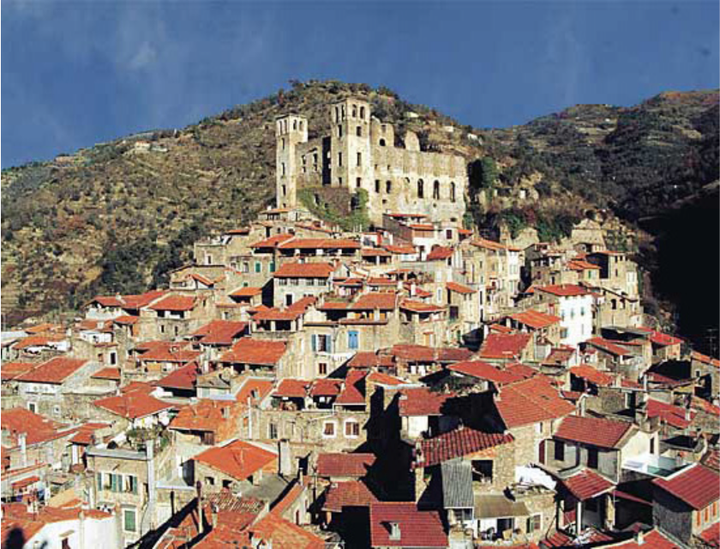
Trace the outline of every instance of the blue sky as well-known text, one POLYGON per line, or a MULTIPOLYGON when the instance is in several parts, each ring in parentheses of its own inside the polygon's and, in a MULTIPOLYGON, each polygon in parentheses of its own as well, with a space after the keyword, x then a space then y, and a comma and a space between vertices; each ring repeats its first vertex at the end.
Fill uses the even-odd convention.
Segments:
POLYGON ((261 2, 95 2, 2 0, 2 167, 8 167, 32 160, 40 160, 146 129, 179 128, 234 105, 244 103, 289 87, 288 79, 334 79, 388 86, 409 101, 430 105, 466 124, 487 128, 518 124, 577 103, 633 104, 665 90, 686 90, 718 87, 719 8, 716 1, 491 2, 261 2))

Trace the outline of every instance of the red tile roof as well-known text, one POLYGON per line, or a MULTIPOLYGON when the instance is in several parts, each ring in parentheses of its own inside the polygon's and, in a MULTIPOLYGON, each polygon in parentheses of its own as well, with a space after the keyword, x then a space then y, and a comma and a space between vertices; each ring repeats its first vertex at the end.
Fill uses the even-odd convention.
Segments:
POLYGON ((139 419, 151 415, 156 414, 174 407, 173 405, 157 399, 142 391, 132 391, 119 395, 101 399, 94 401, 93 404, 112 413, 128 419, 139 419))
POLYGON ((120 368, 114 367, 108 367, 100 370, 93 374, 90 378, 100 379, 104 379, 116 381, 120 381, 121 375, 120 368))
POLYGON ((701 532, 699 536, 703 541, 709 545, 714 548, 720 547, 720 522, 716 522, 716 523, 712 525, 702 532, 701 532))
POLYGON ((232 297, 251 297, 262 294, 262 287, 243 287, 236 290, 229 294, 232 297))
POLYGON ((193 296, 177 295, 170 295, 154 303, 149 308, 156 311, 188 311, 194 309, 196 302, 196 298, 193 296))
POLYGON ((123 315, 113 319, 112 321, 117 324, 126 325, 133 325, 137 323, 141 318, 137 316, 127 315, 123 315))
POLYGON ((679 345, 683 343, 682 339, 657 331, 652 331, 649 338, 652 343, 659 346, 668 346, 679 345))
POLYGON ((404 381, 396 377, 383 373, 374 371, 370 373, 365 377, 366 383, 372 383, 389 386, 397 386, 407 384, 404 381))
POLYGON ((285 263, 274 273, 274 277, 279 278, 328 278, 336 268, 331 264, 327 263, 311 262, 313 263, 285 263))
POLYGON ((394 367, 394 363, 392 357, 371 351, 366 352, 357 352, 347 364, 348 368, 394 367))
POLYGON ((444 393, 432 392, 428 388, 423 387, 419 388, 404 389, 401 391, 398 403, 400 416, 438 416, 442 415, 442 410, 447 400, 455 397, 455 393, 444 393))
POLYGON ((365 371, 357 370, 352 370, 347 374, 342 391, 335 401, 336 404, 349 405, 364 405, 365 403, 364 385, 365 377, 369 374, 365 371))
MULTIPOLYGON (((324 549, 326 546, 324 540, 318 536, 289 521, 282 518, 277 513, 271 512, 247 529, 252 533, 253 540, 261 539, 265 542, 258 545, 264 547, 271 547, 274 549, 324 549)), ((250 544, 240 544, 238 546, 249 547, 250 544)))
POLYGON ((576 259, 574 260, 570 260, 567 265, 570 270, 578 271, 591 270, 600 270, 600 267, 596 265, 580 259, 576 259))
POLYGON ((250 245, 251 248, 277 248, 279 244, 290 239, 294 237, 293 235, 289 234, 278 234, 280 235, 275 235, 268 238, 250 245))
POLYGON ((673 495, 697 511, 703 509, 713 502, 720 500, 720 474, 700 464, 694 464, 666 478, 658 478, 653 480, 654 485, 673 495))
POLYGON ((661 421, 679 429, 685 429, 690 426, 696 413, 692 411, 687 411, 689 418, 686 415, 686 409, 684 408, 652 399, 649 399, 646 403, 646 410, 648 418, 659 417, 661 421))
POLYGON ((410 255, 415 254, 417 250, 416 250, 414 246, 410 245, 384 245, 383 247, 388 251, 394 254, 406 255, 410 255))
POLYGON ((703 354, 696 351, 691 352, 691 358, 700 362, 720 368, 720 360, 703 354))
POLYGON ((432 248, 431 252, 427 256, 427 260, 433 261, 434 260, 444 260, 452 257, 454 251, 453 248, 436 245, 432 248))
POLYGON ((538 374, 538 371, 532 367, 521 363, 512 363, 505 366, 505 371, 522 378, 527 379, 532 377, 538 374))
POLYGON ((610 449, 616 448, 626 435, 633 427, 632 423, 601 418, 574 416, 567 416, 561 423, 554 437, 558 439, 610 449))
POLYGON ((110 427, 110 423, 92 422, 82 424, 75 435, 69 439, 69 442, 81 445, 91 445, 95 440, 95 431, 105 428, 110 427))
POLYGON ((189 349, 184 349, 177 345, 157 345, 137 357, 142 362, 162 362, 179 363, 183 364, 197 359, 201 356, 202 352, 189 349))
POLYGON ((153 301, 163 296, 166 292, 163 290, 153 290, 142 294, 130 295, 104 296, 97 296, 92 299, 90 303, 96 302, 105 307, 117 307, 125 309, 138 309, 147 306, 153 301))
POLYGON ((37 365, 36 363, 22 362, 3 362, 0 366, 0 375, 2 380, 11 380, 35 368, 37 365))
POLYGON ((614 488, 614 484, 596 473, 587 469, 584 469, 579 472, 561 481, 565 487, 573 496, 581 501, 585 501, 610 491, 614 488))
POLYGON ((362 480, 333 483, 327 490, 323 510, 333 512, 342 512, 343 508, 347 506, 356 507, 368 507, 372 504, 378 502, 377 498, 362 480))
POLYGON ((51 419, 35 413, 23 408, 10 408, 2 411, 2 429, 10 433, 13 444, 17 444, 17 434, 26 433, 26 443, 29 445, 55 439, 73 431, 68 431, 66 426, 51 419))
POLYGON ((568 297, 585 295, 590 294, 588 290, 582 286, 570 284, 562 284, 560 285, 534 286, 535 289, 549 293, 559 297, 568 297))
POLYGON ((472 240, 470 243, 475 246, 495 251, 506 250, 507 248, 506 246, 497 242, 478 237, 478 238, 472 240))
POLYGON ((523 377, 506 370, 502 370, 490 364, 480 361, 468 361, 464 362, 458 362, 448 366, 448 370, 484 380, 490 381, 498 385, 503 385, 520 381, 523 377))
POLYGON ((454 282, 446 282, 446 288, 451 291, 462 294, 472 294, 477 291, 464 285, 454 282))
POLYGON ((437 305, 427 303, 419 301, 411 300, 406 298, 401 300, 400 305, 401 309, 413 312, 420 313, 425 313, 440 312, 445 310, 445 307, 437 305))
POLYGON ((419 511, 415 502, 382 502, 370 505, 371 546, 376 547, 400 547, 447 548, 448 540, 440 514, 436 511, 419 511), (398 523, 400 531, 400 539, 394 540, 390 538, 390 523, 398 523))
POLYGON ((614 378, 612 375, 598 371, 591 365, 584 364, 582 365, 576 366, 569 369, 569 372, 576 377, 584 379, 598 386, 606 387, 613 386, 614 378))
POLYGON ((195 456, 193 460, 211 467, 227 475, 239 480, 244 480, 251 476, 259 470, 267 467, 277 459, 277 454, 243 441, 238 440, 222 447, 213 447, 195 456))
POLYGON ((427 467, 439 464, 445 461, 479 452, 486 449, 513 442, 515 438, 509 434, 481 432, 467 427, 461 427, 454 430, 429 439, 420 440, 420 452, 415 455, 415 467, 427 467))
POLYGON ((66 336, 60 335, 32 335, 24 338, 12 345, 13 348, 17 350, 21 350, 33 347, 42 347, 51 346, 52 343, 59 343, 66 340, 66 336))
POLYGON ((238 402, 232 402, 201 399, 197 403, 182 407, 177 415, 169 425, 170 429, 184 430, 217 432, 221 427, 223 423, 233 421, 231 412, 234 407, 243 405, 238 402))
POLYGON ((331 478, 334 477, 354 477, 359 478, 365 476, 368 470, 375 462, 376 458, 374 454, 368 453, 319 453, 317 460, 316 471, 318 476, 331 478))
POLYGON ((396 304, 396 294, 393 292, 370 292, 372 293, 363 294, 348 308, 352 310, 373 310, 377 309, 384 310, 391 310, 395 308, 396 304))
POLYGON ((367 280, 367 284, 371 286, 396 286, 397 281, 391 278, 384 276, 378 277, 369 277, 367 280))
POLYGON ((250 337, 244 337, 234 344, 232 348, 220 357, 219 362, 271 366, 276 365, 285 353, 287 344, 283 341, 269 341, 254 339, 250 337))
POLYGON ((489 333, 482 345, 479 354, 480 358, 493 359, 519 359, 524 349, 526 349, 532 340, 531 334, 525 333, 515 333, 511 334, 497 333, 489 333))
POLYGON ((59 356, 51 359, 43 363, 36 368, 25 373, 17 377, 16 381, 39 383, 61 384, 69 377, 89 362, 84 359, 76 359, 59 356))
POLYGON ((561 397, 557 390, 546 376, 538 375, 527 380, 501 387, 495 405, 506 427, 510 428, 559 418, 567 415, 575 411, 575 406, 561 397))
POLYGON ((323 379, 318 379, 313 382, 310 392, 310 396, 314 397, 317 396, 336 396, 340 394, 342 386, 342 380, 325 378, 323 379))
POLYGON ((297 398, 305 398, 310 384, 310 382, 294 379, 282 379, 272 395, 278 397, 297 398))
POLYGON ((595 338, 588 339, 587 343, 603 351, 605 351, 617 356, 625 356, 630 354, 630 351, 623 347, 610 340, 605 339, 601 337, 593 337, 595 338))
POLYGON ((201 372, 198 366, 194 361, 177 369, 161 379, 157 382, 157 386, 167 389, 173 389, 194 390, 196 381, 198 376, 201 372))
POLYGON ((560 317, 531 309, 526 311, 510 315, 510 318, 522 324, 534 329, 542 329, 551 326, 560 322, 560 317))
POLYGON ((199 339, 202 344, 213 345, 230 345, 246 331, 248 326, 247 322, 223 320, 213 320, 191 334, 191 337, 195 337, 199 339))
POLYGON ((364 257, 374 257, 378 256, 383 257, 387 257, 391 256, 391 253, 384 249, 378 248, 363 248, 361 251, 361 255, 364 257))
POLYGON ((287 240, 278 245, 278 249, 360 249, 361 245, 358 241, 349 239, 305 238, 296 238, 291 240, 287 240))
POLYGON ((236 400, 243 403, 247 403, 248 397, 251 397, 251 402, 258 402, 263 399, 266 395, 270 393, 273 387, 273 381, 266 379, 248 378, 242 385, 240 390, 236 396, 236 400))

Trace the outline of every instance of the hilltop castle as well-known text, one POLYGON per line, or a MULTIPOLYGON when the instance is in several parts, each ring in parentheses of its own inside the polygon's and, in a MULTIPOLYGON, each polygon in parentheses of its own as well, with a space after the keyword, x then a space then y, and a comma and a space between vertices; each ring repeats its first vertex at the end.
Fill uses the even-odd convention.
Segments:
POLYGON ((443 222, 460 222, 465 211, 465 192, 467 184, 466 162, 462 156, 421 151, 418 136, 409 130, 404 135, 404 148, 395 145, 394 126, 372 117, 370 104, 363 99, 349 98, 331 105, 328 112, 331 122, 331 134, 308 141, 308 123, 305 117, 295 114, 279 117, 276 122, 277 151, 276 164, 277 207, 292 208, 298 205, 298 190, 304 188, 333 187, 346 189, 351 193, 363 188, 367 193, 369 217, 373 222, 380 223, 383 213, 399 212, 426 215, 429 220, 443 222))

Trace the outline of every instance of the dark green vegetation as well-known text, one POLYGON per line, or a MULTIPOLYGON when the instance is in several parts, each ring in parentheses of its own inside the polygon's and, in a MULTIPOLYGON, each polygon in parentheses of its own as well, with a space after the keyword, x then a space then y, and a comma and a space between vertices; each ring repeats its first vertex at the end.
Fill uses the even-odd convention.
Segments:
MULTIPOLYGON (((470 214, 465 221, 493 225, 503 222, 514 232, 535 225, 543 239, 560 239, 588 207, 608 208, 622 218, 670 241, 679 227, 660 221, 675 203, 689 200, 718 178, 718 92, 664 93, 632 108, 582 104, 510 129, 478 130, 460 124, 428 107, 407 104, 389 89, 331 82, 292 83, 292 88, 247 105, 235 107, 182 130, 157 130, 92 147, 45 163, 34 163, 2 172, 3 308, 8 323, 53 311, 71 310, 95 293, 135 292, 163 282, 168 270, 188 260, 193 240, 211 232, 246 224, 274 200, 274 117, 293 110, 309 117, 311 138, 327 130, 326 104, 347 94, 368 95, 376 115, 397 125, 398 144, 406 128, 416 131, 424 149, 461 153, 471 162, 470 214), (520 186, 532 186, 541 198, 535 202, 484 207, 476 200, 478 192, 502 191, 507 195, 520 186), (447 124, 456 126, 452 134, 442 130, 447 124), (411 110, 419 117, 405 116, 411 110), (468 131, 479 137, 470 140, 468 131)), ((663 293, 683 301, 681 326, 706 297, 663 293)), ((351 203, 350 217, 341 223, 364 224, 363 197, 357 195, 351 203)), ((645 246, 640 257, 649 267, 662 267, 665 255, 645 246)), ((717 278, 717 247, 707 250, 705 268, 717 278)), ((717 226, 717 199, 704 206, 704 216, 717 226)), ((325 216, 334 220, 342 210, 329 202, 312 206, 325 208, 325 216)), ((711 235, 693 233, 700 242, 711 235)), ((687 333, 703 332, 702 326, 687 333)))

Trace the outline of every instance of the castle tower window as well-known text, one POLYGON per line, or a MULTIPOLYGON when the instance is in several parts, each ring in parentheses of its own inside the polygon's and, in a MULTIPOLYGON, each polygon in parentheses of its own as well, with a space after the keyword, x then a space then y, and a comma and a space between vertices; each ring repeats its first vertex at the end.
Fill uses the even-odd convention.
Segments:
POLYGON ((450 187, 450 198, 452 202, 455 202, 456 200, 456 186, 454 182, 451 182, 450 187))
POLYGON ((293 130, 297 130, 297 120, 294 120, 293 123, 293 130))
POLYGON ((284 176, 286 175, 286 165, 283 161, 281 164, 281 175, 284 176))
POLYGON ((381 138, 379 141, 379 145, 382 147, 384 147, 386 146, 386 142, 384 138, 381 138))
POLYGON ((286 185, 282 185, 282 196, 286 196, 287 192, 286 185))
POLYGON ((435 180, 433 184, 433 199, 440 199, 440 185, 439 181, 435 180))
POLYGON ((338 155, 338 166, 342 166, 343 165, 342 158, 342 152, 339 152, 338 155))
POLYGON ((361 182, 362 182, 361 178, 358 177, 356 180, 356 186, 357 188, 361 188, 361 182))
POLYGON ((422 179, 420 179, 417 184, 417 194, 418 198, 424 198, 424 183, 422 179))
POLYGON ((338 137, 342 138, 341 137, 343 136, 342 129, 342 125, 339 125, 338 128, 338 137))
POLYGON ((284 137, 283 137, 281 141, 282 149, 283 150, 285 150, 286 146, 286 141, 284 137))
POLYGON ((365 119, 365 108, 366 107, 362 106, 360 108, 360 117, 361 119, 365 119))
POLYGON ((392 182, 390 181, 386 181, 386 193, 389 194, 392 192, 392 182))
POLYGON ((354 105, 352 107, 352 118, 357 118, 357 107, 358 106, 354 105))
POLYGON ((375 191, 376 193, 380 193, 380 188, 381 184, 380 180, 375 180, 375 191))
POLYGON ((303 131, 303 123, 301 120, 298 125, 298 129, 301 131, 303 131))
POLYGON ((361 137, 362 135, 362 128, 361 126, 357 126, 356 129, 356 136, 361 137))
POLYGON ((357 152, 357 165, 359 168, 362 164, 362 154, 361 152, 357 152))

